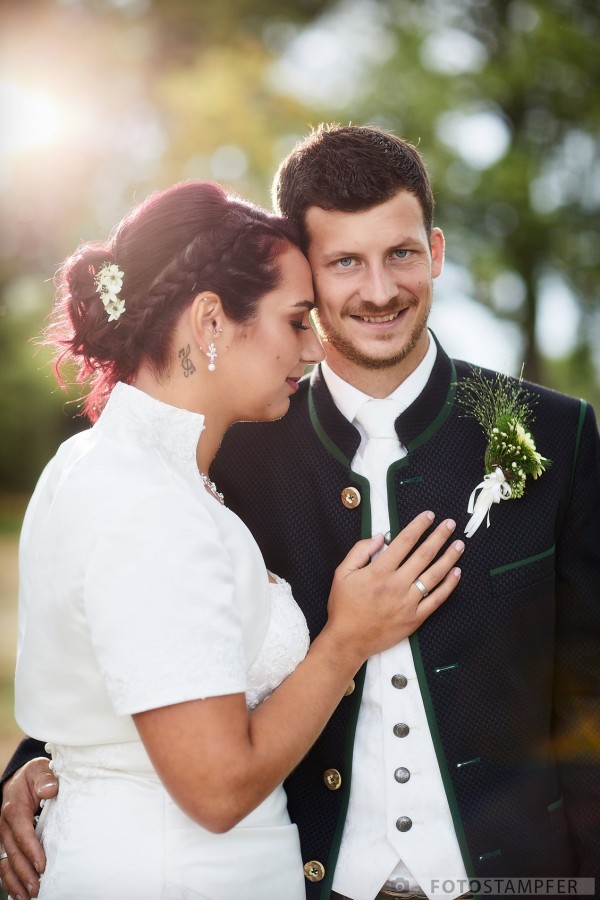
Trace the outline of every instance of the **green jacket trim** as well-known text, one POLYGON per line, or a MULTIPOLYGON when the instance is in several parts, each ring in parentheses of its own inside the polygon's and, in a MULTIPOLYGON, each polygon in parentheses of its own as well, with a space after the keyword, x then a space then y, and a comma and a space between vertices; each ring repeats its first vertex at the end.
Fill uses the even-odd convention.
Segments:
POLYGON ((325 874, 321 890, 321 900, 329 900, 336 866, 339 854, 348 809, 350 794, 351 777, 354 748, 354 741, 366 673, 366 662, 357 673, 354 679, 355 683, 354 700, 349 720, 344 749, 343 763, 345 775, 344 780, 346 788, 343 793, 337 824, 333 836, 330 851, 325 867, 325 874))
POLYGON ((348 458, 329 437, 320 423, 315 405, 311 385, 308 392, 308 405, 310 420, 314 431, 327 452, 347 469, 349 478, 352 482, 360 487, 361 499, 361 538, 371 537, 371 524, 370 483, 366 478, 352 471, 351 462, 348 458))
MULTIPOLYGON (((366 662, 355 676, 355 688, 344 749, 343 762, 344 771, 343 792, 337 824, 333 836, 330 850, 325 867, 325 876, 321 886, 320 896, 325 900, 329 898, 338 857, 349 804, 354 745, 354 740, 364 685, 366 666, 366 662)), ((371 537, 371 520, 370 485, 369 481, 351 470, 351 462, 329 437, 319 421, 311 386, 308 393, 308 407, 311 424, 315 433, 327 452, 347 469, 350 480, 360 487, 362 500, 361 505, 361 538, 371 537)))
POLYGON ((580 412, 577 430, 573 466, 571 475, 570 494, 572 493, 573 486, 575 475, 576 466, 578 458, 581 439, 583 427, 587 410, 587 404, 585 400, 580 400, 580 412))
MULTIPOLYGON (((421 691, 425 710, 430 730, 460 849, 468 876, 475 877, 474 869, 448 766, 443 749, 421 654, 418 631, 409 637, 415 665, 415 668, 421 691)), ((457 376, 454 362, 452 362, 450 385, 445 403, 432 423, 407 446, 408 454, 400 463, 407 464, 411 453, 430 440, 446 421, 453 410, 457 389, 457 376)), ((393 537, 399 532, 399 521, 398 506, 395 501, 394 483, 389 480, 401 465, 397 465, 388 474, 388 491, 390 524, 393 537)))
POLYGON ((429 689, 420 649, 417 633, 415 632, 409 637, 415 665, 415 669, 421 690, 425 710, 432 737, 433 742, 456 833, 467 875, 471 879, 475 879, 475 872, 456 798, 446 758, 444 753, 429 689))
MULTIPOLYGON (((456 369, 453 361, 451 361, 451 373, 450 384, 446 400, 437 416, 424 431, 419 434, 407 447, 407 455, 391 466, 388 471, 387 480, 388 509, 390 525, 390 530, 392 538, 396 536, 400 530, 399 521, 399 511, 395 495, 395 475, 397 471, 409 464, 411 453, 430 440, 433 436, 444 424, 452 411, 457 391, 457 378, 456 369)), ((418 480, 422 480, 422 476, 417 476, 399 484, 414 482, 418 480)))
POLYGON ((446 400, 439 413, 430 425, 407 446, 408 453, 413 452, 428 441, 442 426, 452 412, 456 396, 457 388, 457 375, 455 366, 453 361, 451 361, 451 367, 450 386, 446 400))
POLYGON ((493 576, 498 575, 519 567, 533 563, 550 556, 555 553, 555 545, 552 545, 550 548, 535 555, 521 560, 506 564, 502 566, 490 570, 490 575, 493 576))

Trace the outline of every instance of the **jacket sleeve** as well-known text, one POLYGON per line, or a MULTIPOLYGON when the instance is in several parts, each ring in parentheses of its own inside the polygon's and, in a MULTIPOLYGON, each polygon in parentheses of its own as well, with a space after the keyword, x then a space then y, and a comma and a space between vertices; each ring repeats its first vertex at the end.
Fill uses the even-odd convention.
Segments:
POLYGON ((600 874, 600 535, 600 441, 593 409, 582 404, 569 500, 560 532, 557 536, 557 593, 556 652, 553 735, 570 836, 577 855, 579 875, 591 877, 600 874))

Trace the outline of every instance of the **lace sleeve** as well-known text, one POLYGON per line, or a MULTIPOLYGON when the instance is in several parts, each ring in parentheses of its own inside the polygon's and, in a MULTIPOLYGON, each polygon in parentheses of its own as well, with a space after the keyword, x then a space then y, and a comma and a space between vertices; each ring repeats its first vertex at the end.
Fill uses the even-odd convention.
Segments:
POLYGON ((271 614, 268 630, 262 646, 248 673, 248 686, 246 692, 247 704, 249 708, 254 708, 267 697, 292 672, 305 656, 309 647, 309 633, 304 615, 294 600, 289 583, 280 579, 270 585, 271 601, 271 614))

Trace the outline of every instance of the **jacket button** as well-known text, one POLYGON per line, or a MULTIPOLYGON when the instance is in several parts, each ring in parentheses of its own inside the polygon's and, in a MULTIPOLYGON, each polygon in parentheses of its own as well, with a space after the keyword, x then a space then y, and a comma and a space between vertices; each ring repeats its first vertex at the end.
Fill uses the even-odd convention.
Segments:
POLYGON ((355 689, 355 682, 353 678, 344 692, 344 697, 350 696, 354 691, 355 689))
POLYGON ((361 503, 361 496, 359 491, 354 487, 350 486, 343 489, 341 493, 341 499, 344 506, 349 509, 355 508, 361 503))
POLYGON ((327 788, 332 791, 338 790, 341 786, 342 780, 340 772, 334 768, 330 768, 325 771, 323 776, 324 782, 327 788))
POLYGON ((411 774, 409 770, 405 767, 401 767, 395 770, 394 775, 395 780, 400 783, 406 783, 410 778, 411 774))
POLYGON ((311 882, 320 882, 324 877, 325 873, 325 869, 322 863, 316 860, 312 860, 304 864, 303 868, 306 879, 311 882))
POLYGON ((402 816, 397 819, 396 824, 396 828, 401 832, 405 832, 409 831, 412 827, 412 820, 406 816, 402 816))
POLYGON ((394 688, 398 689, 402 689, 406 687, 408 682, 405 676, 400 674, 396 674, 392 677, 391 682, 394 688))
POLYGON ((408 725, 404 723, 396 723, 393 728, 393 732, 396 737, 402 738, 406 737, 409 733, 410 729, 408 725))

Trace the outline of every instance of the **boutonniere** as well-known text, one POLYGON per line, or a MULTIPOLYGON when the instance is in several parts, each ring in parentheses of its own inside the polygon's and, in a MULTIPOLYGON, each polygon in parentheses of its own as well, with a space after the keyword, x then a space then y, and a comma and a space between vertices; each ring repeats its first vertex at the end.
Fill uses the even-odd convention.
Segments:
POLYGON ((471 517, 465 528, 466 537, 471 537, 486 518, 489 528, 491 507, 502 500, 522 498, 528 476, 537 479, 552 462, 538 452, 530 430, 533 419, 533 408, 536 402, 535 396, 525 389, 520 380, 516 381, 498 373, 491 379, 484 379, 480 369, 473 369, 473 376, 458 383, 457 402, 481 424, 488 441, 484 459, 485 476, 471 493, 467 509, 471 517))

